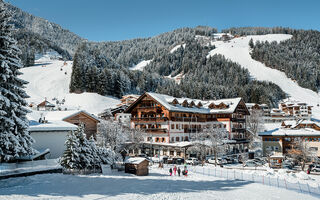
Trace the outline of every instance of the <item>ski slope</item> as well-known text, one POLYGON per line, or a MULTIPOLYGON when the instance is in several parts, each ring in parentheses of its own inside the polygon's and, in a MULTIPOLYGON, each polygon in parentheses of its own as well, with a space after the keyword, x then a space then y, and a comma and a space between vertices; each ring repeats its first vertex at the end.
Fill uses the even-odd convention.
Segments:
POLYGON ((114 107, 121 102, 117 99, 112 97, 107 97, 94 93, 87 93, 77 94, 69 93, 69 86, 71 77, 72 67, 72 61, 67 61, 65 66, 64 61, 56 60, 51 60, 45 56, 38 60, 37 59, 35 66, 21 69, 22 75, 19 77, 29 82, 26 87, 26 92, 31 97, 26 100, 29 102, 39 103, 45 100, 45 98, 52 103, 56 103, 51 99, 56 98, 59 100, 65 99, 64 107, 71 109, 82 109, 88 112, 96 115, 101 112, 107 108, 114 107))
POLYGON ((264 81, 268 81, 272 82, 276 84, 293 99, 300 101, 305 102, 313 106, 313 117, 319 119, 320 119, 320 108, 316 105, 320 103, 320 96, 315 92, 309 89, 303 88, 286 76, 285 73, 278 70, 267 67, 262 63, 252 59, 249 53, 250 53, 249 45, 248 44, 250 39, 252 38, 254 42, 258 40, 263 41, 276 41, 278 42, 289 39, 293 36, 284 34, 270 34, 266 35, 258 35, 242 37, 233 39, 229 42, 217 41, 211 43, 216 46, 216 49, 210 51, 208 56, 211 56, 215 54, 222 54, 228 59, 239 64, 243 67, 249 70, 252 77, 258 80, 264 81))

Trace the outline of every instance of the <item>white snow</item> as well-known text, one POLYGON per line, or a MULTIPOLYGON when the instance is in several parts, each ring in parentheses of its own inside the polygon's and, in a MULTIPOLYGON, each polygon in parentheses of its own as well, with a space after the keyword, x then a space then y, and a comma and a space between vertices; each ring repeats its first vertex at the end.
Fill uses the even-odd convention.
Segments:
POLYGON ((79 94, 69 93, 69 87, 72 70, 72 61, 66 61, 67 65, 64 65, 64 61, 56 60, 51 60, 45 56, 36 61, 36 66, 21 69, 22 75, 19 77, 29 82, 29 83, 26 87, 26 92, 31 97, 26 100, 30 103, 32 102, 41 103, 46 97, 49 102, 54 103, 53 98, 57 98, 60 100, 65 99, 64 107, 66 107, 69 109, 82 109, 96 115, 101 112, 107 108, 114 107, 121 102, 117 98, 111 97, 102 96, 98 94, 94 93, 85 93, 79 94))
POLYGON ((185 48, 186 46, 186 44, 181 44, 177 45, 170 50, 170 53, 173 53, 177 50, 182 47, 185 48))
POLYGON ((144 161, 146 160, 146 158, 140 157, 127 157, 124 161, 124 163, 135 164, 139 164, 144 161))
POLYGON ((143 71, 144 67, 148 65, 152 60, 153 59, 149 60, 144 60, 140 62, 134 66, 129 69, 131 70, 136 70, 143 71))
POLYGON ((151 167, 149 176, 137 176, 113 171, 114 175, 75 175, 53 174, 45 174, 19 178, 13 178, 4 180, 0 180, 0 199, 30 199, 34 200, 41 199, 105 199, 116 200, 114 199, 165 200, 199 199, 222 200, 232 199, 245 200, 267 200, 271 199, 296 200, 305 199, 314 200, 319 198, 306 194, 302 194, 298 192, 252 182, 251 181, 229 180, 189 172, 188 177, 168 176, 168 170, 151 167))
POLYGON ((284 34, 269 34, 267 35, 258 35, 242 37, 233 39, 226 43, 221 41, 212 42, 212 44, 216 46, 216 49, 210 51, 208 56, 211 56, 215 54, 222 54, 228 59, 239 64, 243 67, 249 70, 252 77, 258 80, 264 81, 268 81, 272 82, 276 84, 285 92, 291 97, 299 101, 308 103, 308 104, 313 106, 313 110, 312 110, 314 118, 320 119, 320 107, 315 106, 320 102, 320 95, 310 89, 302 88, 295 82, 286 76, 285 73, 275 69, 272 69, 259 62, 252 59, 249 53, 249 40, 252 38, 254 42, 258 40, 263 41, 276 41, 278 42, 289 39, 293 36, 292 35, 284 34))

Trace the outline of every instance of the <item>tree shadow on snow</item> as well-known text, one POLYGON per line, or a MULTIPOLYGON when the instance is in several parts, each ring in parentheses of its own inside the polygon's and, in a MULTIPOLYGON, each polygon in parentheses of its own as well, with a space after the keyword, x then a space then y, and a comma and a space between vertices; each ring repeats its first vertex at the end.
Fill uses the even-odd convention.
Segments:
POLYGON ((82 197, 86 195, 92 194, 108 196, 112 196, 128 194, 141 194, 146 195, 155 194, 163 192, 170 193, 183 193, 207 191, 228 191, 243 187, 244 185, 253 183, 249 181, 233 180, 193 180, 193 177, 171 177, 167 179, 164 174, 151 173, 146 177, 140 177, 129 174, 118 174, 110 176, 92 175, 94 176, 83 176, 71 175, 55 174, 37 175, 21 179, 15 178, 0 181, 0 195, 15 195, 38 196, 42 195, 59 196, 67 196, 82 197), (6 187, 2 187, 3 181, 9 181, 14 183, 6 187))

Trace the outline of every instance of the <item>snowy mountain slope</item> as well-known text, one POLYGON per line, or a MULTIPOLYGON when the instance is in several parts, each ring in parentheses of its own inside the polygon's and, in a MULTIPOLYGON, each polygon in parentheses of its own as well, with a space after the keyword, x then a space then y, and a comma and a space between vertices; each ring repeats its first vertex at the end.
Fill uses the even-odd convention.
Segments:
POLYGON ((83 109, 93 114, 97 114, 107 108, 116 106, 120 101, 113 97, 107 97, 99 95, 95 93, 91 93, 73 94, 69 93, 69 88, 70 80, 72 69, 72 61, 67 61, 65 66, 63 61, 46 59, 43 57, 37 61, 35 66, 21 69, 22 74, 20 78, 21 78, 29 82, 26 88, 26 92, 31 97, 26 100, 30 103, 33 102, 38 103, 42 102, 46 97, 49 102, 56 103, 51 99, 56 98, 59 100, 65 99, 64 107, 66 107, 69 109, 83 109))
POLYGON ((275 41, 279 42, 288 39, 292 37, 291 35, 283 34, 270 34, 266 35, 258 35, 242 37, 233 39, 228 42, 224 42, 220 41, 212 42, 217 48, 209 52, 209 56, 216 54, 222 54, 228 59, 239 64, 244 68, 248 69, 253 78, 264 81, 268 81, 272 82, 276 84, 292 98, 301 101, 306 102, 313 106, 313 117, 320 119, 320 108, 316 105, 320 103, 320 96, 315 92, 311 90, 300 87, 298 84, 289 78, 282 72, 278 70, 267 67, 260 62, 253 60, 249 54, 250 50, 248 44, 250 39, 252 38, 254 42, 258 40, 263 41, 275 41))
POLYGON ((143 68, 149 64, 152 60, 144 60, 138 63, 138 64, 130 68, 130 70, 136 70, 143 71, 143 68))

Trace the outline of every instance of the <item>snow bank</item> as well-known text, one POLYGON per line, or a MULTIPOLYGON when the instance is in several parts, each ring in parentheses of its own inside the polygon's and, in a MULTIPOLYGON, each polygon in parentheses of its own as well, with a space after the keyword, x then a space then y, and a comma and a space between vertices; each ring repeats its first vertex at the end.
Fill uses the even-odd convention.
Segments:
POLYGON ((285 73, 278 70, 267 67, 262 63, 252 59, 250 55, 250 51, 248 43, 251 38, 252 38, 254 42, 258 41, 275 41, 280 42, 291 38, 293 35, 283 34, 269 34, 267 35, 258 35, 242 37, 233 39, 228 42, 224 42, 220 41, 212 42, 212 44, 216 46, 216 49, 210 51, 208 57, 209 57, 215 54, 221 54, 232 61, 238 63, 243 67, 249 70, 252 77, 258 80, 264 81, 268 81, 272 82, 276 84, 291 97, 299 101, 305 102, 313 106, 313 117, 320 119, 320 107, 315 106, 319 103, 320 96, 315 92, 309 89, 303 88, 301 87, 295 82, 286 76, 285 73))

